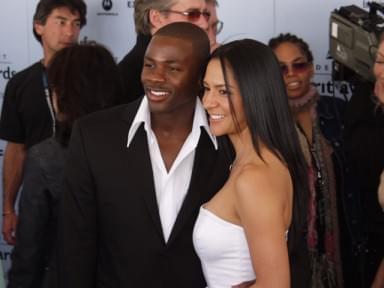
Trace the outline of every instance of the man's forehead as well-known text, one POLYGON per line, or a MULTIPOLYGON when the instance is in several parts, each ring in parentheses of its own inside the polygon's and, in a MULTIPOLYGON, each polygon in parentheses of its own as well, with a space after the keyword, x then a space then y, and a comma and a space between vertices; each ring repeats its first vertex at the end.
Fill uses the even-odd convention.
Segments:
POLYGON ((183 59, 187 58, 193 54, 194 52, 192 41, 190 41, 176 37, 159 35, 155 36, 151 39, 144 57, 149 58, 162 58, 162 61, 168 62, 167 58, 171 56, 172 60, 178 58, 183 59))
POLYGON ((66 6, 61 6, 54 8, 49 15, 49 16, 53 17, 52 16, 56 18, 56 17, 71 18, 79 18, 80 16, 79 11, 72 9, 66 6))
POLYGON ((149 44, 148 48, 154 48, 155 50, 162 47, 172 48, 173 47, 176 49, 185 49, 192 48, 193 46, 193 39, 182 38, 170 35, 154 35, 151 40, 149 44))
POLYGON ((179 9, 179 11, 195 10, 201 10, 206 9, 206 4, 205 0, 178 0, 174 2, 174 3, 171 7, 171 9, 179 9))

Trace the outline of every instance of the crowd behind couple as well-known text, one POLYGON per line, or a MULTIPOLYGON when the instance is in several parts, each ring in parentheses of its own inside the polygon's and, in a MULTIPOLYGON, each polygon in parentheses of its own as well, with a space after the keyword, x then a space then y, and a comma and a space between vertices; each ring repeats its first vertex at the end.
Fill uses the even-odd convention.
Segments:
POLYGON ((138 42, 117 66, 108 50, 100 45, 75 45, 81 28, 86 24, 86 6, 82 0, 40 0, 36 7, 33 32, 42 45, 44 56, 42 60, 14 76, 7 84, 0 124, 0 136, 7 141, 4 162, 3 234, 6 241, 14 246, 7 287, 162 287, 166 288, 285 287, 384 287, 383 240, 383 214, 376 199, 380 173, 383 169, 383 111, 379 100, 384 101, 384 44, 380 44, 373 69, 377 80, 374 87, 364 89, 348 103, 333 97, 319 96, 311 81, 314 73, 313 56, 307 42, 289 32, 272 38, 267 45, 252 39, 237 40, 221 45, 216 44, 216 35, 222 24, 217 18, 215 0, 136 0, 133 8, 138 42), (22 186, 17 216, 14 205, 21 182, 22 186))

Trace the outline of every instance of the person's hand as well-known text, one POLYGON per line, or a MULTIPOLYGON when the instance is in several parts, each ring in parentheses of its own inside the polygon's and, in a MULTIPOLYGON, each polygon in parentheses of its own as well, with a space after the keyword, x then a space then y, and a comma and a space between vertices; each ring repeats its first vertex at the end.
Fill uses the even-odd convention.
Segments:
POLYGON ((374 92, 379 101, 384 105, 384 80, 380 79, 377 79, 375 83, 375 87, 374 92))
POLYGON ((15 232, 16 232, 17 220, 17 216, 15 212, 11 212, 11 213, 3 215, 2 230, 2 234, 5 241, 10 245, 15 245, 16 241, 15 232))
POLYGON ((379 203, 383 210, 384 213, 384 171, 383 171, 380 178, 380 182, 378 190, 378 199, 379 203))
POLYGON ((232 286, 232 288, 247 288, 254 284, 256 280, 253 280, 245 282, 232 286))
POLYGON ((383 288, 384 286, 384 258, 383 258, 379 267, 376 273, 374 281, 371 286, 371 288, 383 288))

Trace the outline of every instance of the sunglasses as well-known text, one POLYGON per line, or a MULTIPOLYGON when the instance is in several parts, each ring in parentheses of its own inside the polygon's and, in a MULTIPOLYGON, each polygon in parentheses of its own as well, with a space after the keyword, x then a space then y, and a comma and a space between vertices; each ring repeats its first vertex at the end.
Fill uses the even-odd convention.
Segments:
POLYGON ((200 18, 202 16, 204 17, 206 21, 208 21, 211 15, 209 12, 205 11, 194 10, 188 11, 184 11, 166 10, 162 10, 161 12, 178 14, 183 16, 186 17, 189 22, 197 22, 200 18))
POLYGON ((310 65, 310 63, 308 62, 296 62, 289 65, 285 64, 280 64, 280 68, 283 75, 287 75, 289 73, 289 69, 294 73, 302 73, 306 71, 310 65))

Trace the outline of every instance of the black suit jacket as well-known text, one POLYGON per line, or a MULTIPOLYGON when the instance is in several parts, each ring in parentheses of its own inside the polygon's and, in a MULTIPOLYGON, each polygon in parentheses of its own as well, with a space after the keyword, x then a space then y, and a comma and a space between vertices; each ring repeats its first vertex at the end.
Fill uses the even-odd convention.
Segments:
POLYGON ((137 41, 135 45, 121 61, 119 62, 118 67, 120 75, 122 80, 124 96, 123 99, 123 103, 127 103, 132 102, 136 100, 144 95, 144 90, 141 81, 141 73, 143 69, 143 62, 145 53, 148 45, 151 39, 151 36, 145 35, 139 33, 137 36, 137 41))
POLYGON ((156 199, 146 134, 142 125, 139 129, 128 149, 127 146, 127 134, 140 102, 136 101, 130 104, 120 106, 88 116, 75 124, 70 145, 64 183, 65 190, 61 202, 61 216, 59 232, 59 249, 60 283, 62 287, 75 288, 101 287, 122 288, 136 287, 193 288, 206 287, 199 260, 193 249, 192 240, 192 230, 201 204, 209 200, 223 185, 228 175, 228 161, 221 151, 217 151, 203 128, 196 152, 190 186, 172 231, 168 243, 164 241, 156 199))

